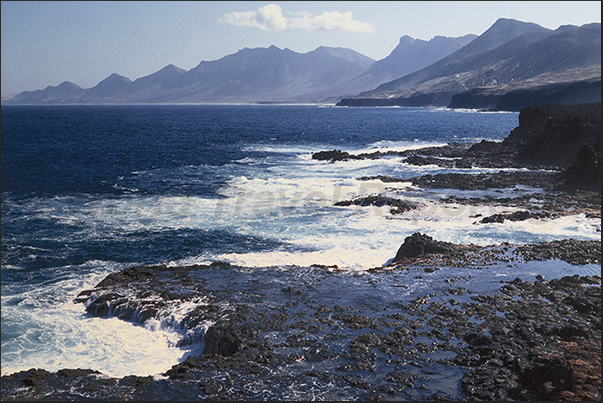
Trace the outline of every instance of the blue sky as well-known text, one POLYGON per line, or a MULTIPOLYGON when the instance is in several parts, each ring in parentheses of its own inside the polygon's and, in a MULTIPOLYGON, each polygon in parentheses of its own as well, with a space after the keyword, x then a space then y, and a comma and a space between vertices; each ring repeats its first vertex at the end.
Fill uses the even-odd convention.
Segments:
POLYGON ((376 60, 384 58, 393 50, 404 35, 426 40, 438 35, 453 37, 469 34, 480 35, 499 18, 511 18, 540 25, 552 29, 568 24, 575 25, 601 21, 601 2, 557 1, 516 1, 512 2, 474 1, 465 2, 455 1, 333 1, 199 1, 189 2, 167 1, 67 1, 1 1, 1 90, 3 94, 40 89, 69 80, 84 88, 92 87, 112 73, 118 73, 133 80, 152 73, 171 63, 188 71, 203 61, 216 60, 243 48, 268 47, 272 45, 302 53, 308 52, 320 46, 348 47, 376 60))

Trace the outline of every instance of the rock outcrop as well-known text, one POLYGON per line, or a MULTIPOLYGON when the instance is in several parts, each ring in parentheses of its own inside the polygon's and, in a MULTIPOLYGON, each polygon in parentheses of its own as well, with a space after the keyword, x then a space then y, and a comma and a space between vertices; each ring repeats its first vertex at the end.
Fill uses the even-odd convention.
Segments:
POLYGON ((537 105, 521 109, 519 116, 519 125, 501 142, 484 140, 474 144, 460 144, 454 143, 441 147, 429 147, 410 150, 353 154, 337 150, 316 152, 311 156, 315 160, 340 161, 381 158, 387 156, 406 157, 405 163, 418 166, 432 164, 447 168, 527 168, 531 171, 501 172, 494 174, 447 173, 409 178, 386 178, 381 176, 361 179, 380 179, 391 182, 410 182, 416 186, 428 188, 480 189, 512 187, 517 184, 549 189, 570 190, 601 191, 601 102, 587 104, 565 105, 537 105))
POLYGON ((583 145, 593 145, 596 149, 600 149, 601 133, 601 103, 589 103, 591 104, 530 106, 521 110, 519 117, 519 126, 512 131, 502 144, 516 150, 518 154, 518 160, 535 164, 558 166, 566 168, 572 165, 583 145))
POLYGON ((408 258, 415 258, 426 254, 443 253, 445 254, 457 252, 461 248, 449 242, 436 241, 428 235, 419 233, 415 233, 405 239, 404 242, 400 247, 392 261, 393 264, 408 258))

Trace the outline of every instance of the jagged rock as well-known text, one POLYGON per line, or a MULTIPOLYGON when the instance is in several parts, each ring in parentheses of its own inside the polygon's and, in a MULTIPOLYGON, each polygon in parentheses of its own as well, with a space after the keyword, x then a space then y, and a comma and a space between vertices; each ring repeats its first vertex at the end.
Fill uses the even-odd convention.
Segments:
POLYGON ((507 172, 501 171, 493 174, 475 174, 453 173, 437 174, 433 175, 429 174, 402 180, 410 182, 414 185, 424 188, 436 188, 470 190, 481 190, 503 188, 514 188, 517 184, 551 189, 559 184, 559 180, 555 172, 515 171, 517 172, 507 172))
POLYGON ((203 355, 213 355, 218 354, 226 357, 231 356, 239 351, 244 340, 251 335, 251 331, 249 327, 245 326, 241 326, 230 320, 221 320, 209 328, 204 338, 204 344, 203 355))
POLYGON ((340 150, 334 150, 330 151, 323 151, 317 152, 312 154, 312 158, 318 160, 328 160, 332 162, 339 161, 345 161, 349 159, 360 159, 362 158, 340 150))
POLYGON ((535 244, 529 244, 523 245, 518 248, 518 253, 526 259, 531 260, 540 260, 561 259, 572 264, 585 264, 601 262, 601 241, 595 241, 578 240, 572 238, 535 244))
POLYGON ((441 158, 433 157, 411 156, 406 159, 405 162, 411 165, 423 166, 426 165, 436 165, 442 167, 455 167, 455 162, 450 160, 446 160, 441 158))
POLYGON ((486 217, 479 221, 479 223, 504 223, 505 220, 514 221, 524 221, 531 218, 537 219, 548 218, 554 215, 548 212, 540 212, 534 213, 527 211, 516 211, 516 212, 504 214, 496 214, 486 217))
POLYGON ((415 233, 406 238, 404 242, 400 247, 396 255, 392 261, 392 263, 400 261, 407 258, 412 258, 426 254, 437 253, 449 253, 455 251, 455 245, 451 243, 433 240, 433 238, 427 235, 419 233, 415 233))
POLYGON ((381 207, 386 205, 394 207, 390 211, 391 214, 400 214, 410 210, 416 209, 422 206, 418 203, 416 203, 399 199, 377 195, 373 195, 352 200, 348 200, 337 202, 333 205, 338 206, 349 206, 353 205, 360 206, 372 206, 381 207))
POLYGON ((536 165, 540 164, 553 166, 568 167, 575 161, 579 151, 584 144, 600 144, 601 130, 601 103, 595 103, 575 105, 558 105, 532 106, 521 110, 519 117, 519 126, 512 131, 502 144, 506 146, 513 147, 518 151, 518 160, 536 165))
POLYGON ((560 188, 571 190, 581 189, 601 192, 601 156, 600 145, 592 144, 584 144, 577 153, 576 159, 573 164, 566 169, 561 175, 564 181, 560 188))
POLYGON ((548 282, 542 280, 534 283, 516 279, 500 289, 505 294, 512 287, 515 301, 495 304, 497 310, 505 315, 488 317, 479 330, 466 333, 464 337, 468 347, 453 359, 456 364, 469 367, 469 371, 463 377, 461 386, 466 395, 464 400, 530 400, 539 401, 568 400, 599 400, 601 391, 600 364, 600 287, 583 287, 594 281, 600 285, 600 279, 574 276, 548 282), (568 295, 564 300, 556 300, 552 295, 556 290, 568 295), (578 306, 579 315, 572 309, 574 304, 578 306))

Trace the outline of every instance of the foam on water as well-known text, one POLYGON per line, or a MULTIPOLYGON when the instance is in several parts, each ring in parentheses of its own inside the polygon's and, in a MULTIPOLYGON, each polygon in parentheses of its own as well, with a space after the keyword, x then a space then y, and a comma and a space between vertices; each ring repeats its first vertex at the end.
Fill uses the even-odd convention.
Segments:
MULTIPOLYGON (((517 243, 540 242, 563 238, 598 239, 600 234, 600 222, 580 214, 552 220, 546 219, 517 222, 478 224, 475 217, 515 211, 515 208, 488 205, 480 206, 440 203, 439 199, 452 195, 466 198, 493 195, 500 197, 514 197, 543 191, 524 186, 507 189, 464 191, 452 189, 418 189, 407 183, 384 183, 378 180, 364 181, 355 178, 393 168, 407 173, 424 174, 426 168, 404 167, 399 158, 340 162, 335 164, 310 159, 307 154, 301 154, 268 168, 254 169, 253 160, 249 160, 248 176, 234 176, 219 191, 223 198, 160 196, 85 200, 81 201, 56 199, 44 207, 38 206, 38 211, 60 222, 86 227, 94 234, 102 233, 192 229, 228 229, 239 234, 256 236, 285 242, 292 247, 275 250, 218 253, 214 251, 169 261, 171 265, 201 263, 222 260, 245 266, 303 265, 320 264, 354 268, 381 266, 394 255, 404 238, 415 232, 427 233, 438 240, 486 245, 510 241, 517 243), (378 194, 421 204, 422 208, 391 216, 389 207, 335 207, 334 202, 378 194)), ((491 172, 487 169, 474 172, 491 172)))
POLYGON ((84 304, 74 304, 73 300, 81 290, 91 288, 109 273, 119 270, 119 266, 106 262, 95 261, 81 267, 81 276, 75 276, 41 287, 36 287, 16 293, 8 287, 2 287, 2 375, 35 368, 42 368, 51 372, 65 368, 88 368, 98 370, 108 376, 121 377, 131 374, 145 376, 164 372, 181 359, 189 350, 175 347, 182 335, 169 328, 161 327, 150 329, 114 318, 96 318, 86 313, 84 304))

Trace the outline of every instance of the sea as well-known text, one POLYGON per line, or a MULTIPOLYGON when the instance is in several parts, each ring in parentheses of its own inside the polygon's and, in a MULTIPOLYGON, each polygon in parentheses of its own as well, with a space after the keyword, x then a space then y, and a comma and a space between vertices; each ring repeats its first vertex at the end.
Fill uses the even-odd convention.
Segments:
MULTIPOLYGON (((461 205, 441 202, 446 197, 518 197, 543 191, 525 186, 488 190, 420 189, 407 182, 387 183, 359 178, 387 175, 402 178, 449 172, 480 173, 499 170, 474 168, 446 169, 434 165, 412 166, 401 156, 333 162, 314 160, 311 153, 334 149, 355 153, 398 151, 457 142, 502 141, 518 124, 518 113, 459 110, 431 107, 336 107, 330 105, 97 105, 1 106, 1 375, 36 368, 54 371, 64 368, 91 368, 113 377, 161 375, 191 351, 177 345, 182 335, 169 327, 148 327, 115 318, 93 318, 74 298, 83 290, 92 288, 109 274, 136 265, 184 266, 219 261, 259 270, 274 266, 303 276, 310 265, 337 266, 340 270, 357 273, 388 264, 406 237, 418 231, 441 241, 487 245, 507 242, 522 244, 568 238, 600 240, 600 220, 577 214, 553 220, 533 220, 475 225, 476 217, 514 210, 510 207, 461 205), (334 206, 337 201, 377 194, 423 203, 423 208, 392 216, 388 207, 334 206)), ((546 278, 575 274, 601 274, 600 264, 575 267, 559 260, 554 265, 528 266, 519 272, 501 270, 483 274, 496 276, 496 280, 473 284, 486 293, 500 288, 499 278, 532 277, 540 270, 547 270, 546 278)), ((430 292, 430 280, 407 278, 407 292, 430 292)))

